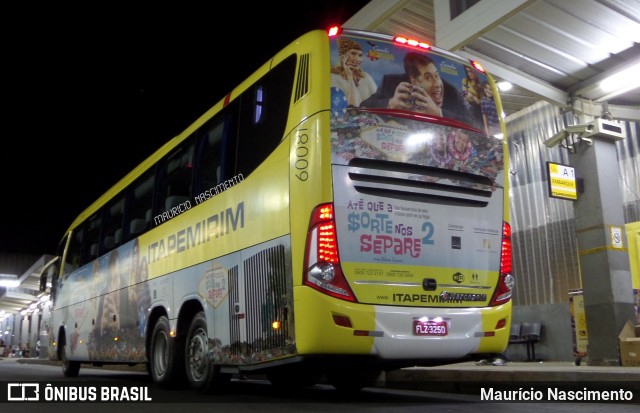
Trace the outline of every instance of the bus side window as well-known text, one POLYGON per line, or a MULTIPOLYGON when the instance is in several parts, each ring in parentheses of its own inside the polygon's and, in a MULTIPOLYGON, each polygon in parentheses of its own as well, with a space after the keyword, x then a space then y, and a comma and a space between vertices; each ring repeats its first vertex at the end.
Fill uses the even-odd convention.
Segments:
POLYGON ((263 119, 264 99, 264 91, 262 86, 258 86, 255 91, 254 104, 254 121, 253 119, 254 124, 258 124, 263 119))
POLYGON ((196 195, 200 194, 215 187, 222 181, 221 171, 222 173, 221 163, 224 128, 225 123, 224 119, 216 120, 211 124, 207 124, 204 129, 199 138, 197 148, 195 164, 195 183, 196 195))
POLYGON ((115 248, 121 244, 122 240, 122 229, 124 213, 125 198, 121 196, 114 201, 114 202, 107 205, 104 210, 103 230, 102 232, 103 252, 107 252, 115 248))
POLYGON ((284 136, 289 111, 280 108, 290 108, 293 88, 293 83, 291 79, 295 79, 296 56, 292 55, 276 66, 255 85, 244 92, 240 97, 240 115, 237 150, 235 174, 241 174, 246 177, 262 163, 275 149, 279 144, 284 136))
POLYGON ((153 200, 153 192, 155 176, 154 170, 152 170, 138 179, 128 190, 125 212, 124 233, 125 241, 128 241, 145 232, 151 227, 153 200))
POLYGON ((99 213, 90 217, 87 221, 82 243, 82 254, 81 265, 91 261, 98 257, 99 249, 99 238, 100 232, 101 220, 99 213))
POLYGON ((156 215, 162 214, 162 213, 188 201, 192 193, 193 163, 193 153, 194 145, 192 139, 188 139, 185 143, 160 162, 160 171, 157 188, 158 195, 157 200, 158 209, 156 215))
MULTIPOLYGON (((72 272, 80 266, 82 262, 82 244, 84 233, 84 225, 80 225, 79 227, 73 229, 67 250, 63 267, 63 275, 66 275, 72 272)), ((67 238, 65 238, 60 245, 58 256, 63 256, 64 248, 67 238)))

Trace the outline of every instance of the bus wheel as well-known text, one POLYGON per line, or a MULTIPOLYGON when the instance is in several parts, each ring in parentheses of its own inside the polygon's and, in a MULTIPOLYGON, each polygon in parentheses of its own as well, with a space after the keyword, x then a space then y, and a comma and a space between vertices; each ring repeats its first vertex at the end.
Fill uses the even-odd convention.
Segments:
POLYGON ((66 349, 67 345, 63 342, 60 348, 60 358, 62 361, 62 369, 64 377, 77 377, 81 366, 81 363, 77 361, 73 361, 69 360, 66 353, 66 349))
POLYGON ((149 365, 150 373, 154 381, 159 387, 164 388, 168 387, 179 382, 184 375, 183 361, 179 337, 172 338, 170 335, 170 324, 167 317, 161 315, 154 327, 151 342, 149 365))
POLYGON ((219 367, 214 365, 208 358, 208 339, 206 319, 203 311, 196 314, 191 323, 187 337, 185 353, 186 369, 187 379, 191 388, 201 393, 209 393, 217 390, 223 385, 230 380, 231 375, 220 373, 219 367))

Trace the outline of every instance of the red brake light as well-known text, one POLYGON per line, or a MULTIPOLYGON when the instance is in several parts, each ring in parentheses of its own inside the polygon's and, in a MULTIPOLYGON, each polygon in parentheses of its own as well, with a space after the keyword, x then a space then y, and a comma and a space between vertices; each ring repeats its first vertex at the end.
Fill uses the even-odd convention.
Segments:
POLYGON ((500 272, 505 274, 512 272, 512 250, 511 233, 511 229, 510 224, 505 222, 503 225, 503 234, 501 251, 501 255, 500 272))
POLYGON ((307 240, 307 250, 305 259, 304 280, 305 284, 325 294, 348 301, 357 301, 341 269, 337 241, 336 227, 332 203, 318 205, 312 212, 307 240))
POLYGON ((471 65, 477 70, 483 73, 487 73, 486 72, 483 66, 478 62, 474 61, 470 61, 471 65))
POLYGON ((333 26, 328 29, 328 35, 329 37, 333 37, 339 35, 342 31, 342 30, 340 26, 333 26))
POLYGON ((412 39, 401 36, 396 36, 394 39, 395 42, 401 44, 424 49, 430 49, 431 47, 428 43, 419 41, 419 40, 412 39))
POLYGON ((512 272, 512 253, 511 230, 510 224, 503 222, 503 230, 499 276, 498 282, 492 299, 489 305, 499 305, 508 302, 511 298, 513 289, 515 282, 512 272))
POLYGON ((325 261, 331 263, 339 263, 335 227, 334 223, 327 223, 319 225, 318 240, 318 257, 321 261, 325 261))

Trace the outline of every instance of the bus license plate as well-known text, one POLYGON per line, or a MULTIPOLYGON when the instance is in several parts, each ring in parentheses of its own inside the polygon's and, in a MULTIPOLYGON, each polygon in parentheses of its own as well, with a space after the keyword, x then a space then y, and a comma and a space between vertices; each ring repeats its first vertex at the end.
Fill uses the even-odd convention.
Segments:
POLYGON ((446 321, 427 321, 413 320, 413 327, 414 335, 423 336, 446 336, 448 333, 448 327, 446 321))

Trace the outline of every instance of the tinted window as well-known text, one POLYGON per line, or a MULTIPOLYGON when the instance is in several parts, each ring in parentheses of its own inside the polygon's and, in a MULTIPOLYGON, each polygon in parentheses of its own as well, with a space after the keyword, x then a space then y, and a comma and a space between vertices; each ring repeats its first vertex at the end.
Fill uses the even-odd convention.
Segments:
POLYGON ((284 136, 291 98, 296 64, 296 56, 292 55, 277 66, 243 94, 240 99, 239 129, 235 175, 241 174, 246 177, 261 163, 265 160, 278 145, 284 136))

